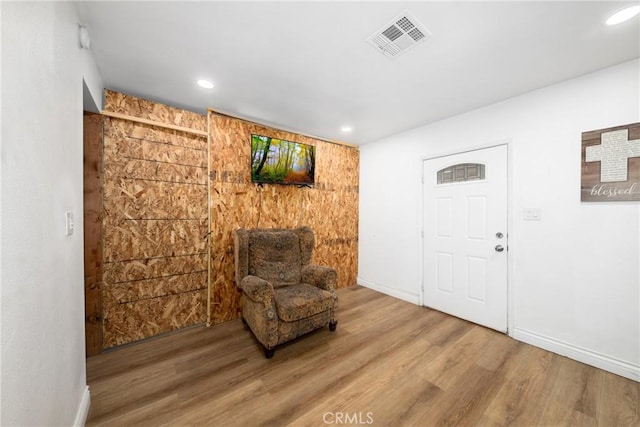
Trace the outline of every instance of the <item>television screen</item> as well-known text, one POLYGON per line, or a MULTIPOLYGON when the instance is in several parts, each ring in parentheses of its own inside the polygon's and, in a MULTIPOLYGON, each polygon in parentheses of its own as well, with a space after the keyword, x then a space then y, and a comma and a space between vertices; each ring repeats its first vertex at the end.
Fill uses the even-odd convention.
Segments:
POLYGON ((254 134, 251 137, 251 156, 252 182, 261 183, 295 184, 302 185, 310 185, 314 183, 315 161, 315 147, 313 146, 254 134))

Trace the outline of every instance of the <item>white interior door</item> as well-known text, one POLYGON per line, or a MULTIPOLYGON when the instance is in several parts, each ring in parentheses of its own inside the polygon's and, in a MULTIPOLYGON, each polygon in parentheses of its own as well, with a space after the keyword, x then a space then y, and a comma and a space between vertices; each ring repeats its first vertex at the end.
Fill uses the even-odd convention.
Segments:
POLYGON ((507 145, 493 147, 425 160, 423 164, 424 218, 424 260, 423 285, 424 305, 503 332, 507 332, 507 145))

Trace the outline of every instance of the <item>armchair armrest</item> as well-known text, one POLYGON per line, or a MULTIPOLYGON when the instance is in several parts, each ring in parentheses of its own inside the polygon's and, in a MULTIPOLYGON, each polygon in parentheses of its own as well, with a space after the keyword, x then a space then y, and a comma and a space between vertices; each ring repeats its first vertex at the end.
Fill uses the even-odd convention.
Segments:
POLYGON ((329 291, 335 291, 337 280, 337 273, 335 269, 329 267, 316 265, 307 265, 302 268, 302 282, 307 283, 322 289, 329 291))
POLYGON ((263 304, 268 307, 274 306, 274 290, 271 283, 263 279, 256 276, 248 275, 241 280, 240 286, 246 296, 255 302, 263 304))

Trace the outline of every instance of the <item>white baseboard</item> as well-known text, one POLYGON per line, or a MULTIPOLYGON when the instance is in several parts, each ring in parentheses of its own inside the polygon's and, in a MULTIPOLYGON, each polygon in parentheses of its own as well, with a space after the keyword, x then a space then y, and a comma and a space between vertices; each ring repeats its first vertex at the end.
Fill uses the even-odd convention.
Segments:
POLYGON ((418 305, 420 305, 420 299, 419 294, 416 294, 391 288, 383 285, 368 281, 358 277, 357 282, 358 284, 374 290, 405 301, 418 305))
POLYGON ((89 388, 90 387, 86 386, 78 409, 74 423, 74 427, 83 427, 85 426, 90 406, 90 393, 89 388))
POLYGON ((635 381, 640 382, 640 365, 636 365, 587 349, 564 342, 533 332, 517 328, 515 328, 511 336, 515 339, 578 361, 613 373, 630 379, 635 381))

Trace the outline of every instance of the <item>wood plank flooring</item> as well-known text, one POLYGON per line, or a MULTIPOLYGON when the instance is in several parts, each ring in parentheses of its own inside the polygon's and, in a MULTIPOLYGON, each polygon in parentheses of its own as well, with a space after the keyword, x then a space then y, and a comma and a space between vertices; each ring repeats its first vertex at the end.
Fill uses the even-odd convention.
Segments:
POLYGON ((486 426, 640 426, 640 384, 635 382, 514 340, 505 335, 430 309, 413 305, 359 286, 339 290, 340 311, 337 331, 319 330, 277 349, 273 359, 267 360, 258 344, 239 319, 208 328, 197 327, 146 341, 87 359, 87 373, 91 396, 91 407, 87 425, 114 425, 313 426, 336 425, 423 426, 447 425, 486 426))

